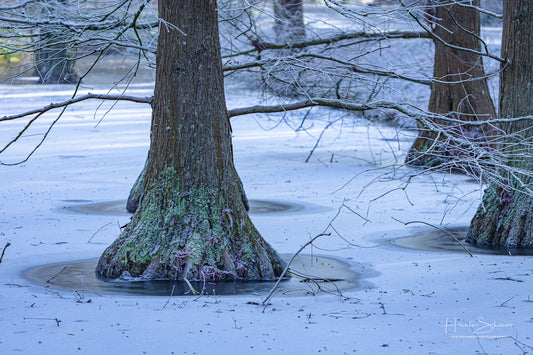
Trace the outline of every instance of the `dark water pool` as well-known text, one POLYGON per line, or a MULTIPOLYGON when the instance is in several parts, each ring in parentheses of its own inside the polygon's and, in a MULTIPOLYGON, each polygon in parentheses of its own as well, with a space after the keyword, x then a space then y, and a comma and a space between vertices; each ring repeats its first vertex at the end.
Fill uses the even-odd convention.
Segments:
MULTIPOLYGON (((119 215, 132 215, 126 211, 126 201, 122 200, 102 202, 95 202, 84 200, 63 200, 69 205, 56 209, 61 212, 88 214, 119 215)), ((304 205, 294 203, 266 200, 249 200, 250 208, 249 214, 263 214, 284 213, 301 211, 305 209, 304 205)))
MULTIPOLYGON (((88 292, 96 294, 115 294, 137 296, 173 296, 195 295, 185 281, 172 282, 168 281, 137 281, 106 280, 96 277, 94 271, 98 259, 89 259, 64 263, 49 264, 30 268, 23 273, 24 277, 34 283, 49 288, 69 291, 88 292)), ((281 282, 277 292, 288 295, 302 295, 311 293, 344 291, 358 287, 361 274, 355 271, 351 264, 338 259, 320 256, 300 255, 294 261, 291 268, 296 275, 289 279, 281 282)), ((275 282, 265 281, 255 282, 226 281, 217 283, 209 282, 190 282, 197 294, 222 295, 266 295, 273 287, 275 282)), ((288 260, 292 255, 282 254, 283 259, 288 260)))
POLYGON ((516 256, 533 255, 533 249, 519 248, 509 248, 502 246, 479 246, 468 243, 465 239, 469 227, 455 227, 446 229, 443 231, 433 228, 422 231, 413 236, 403 237, 389 240, 388 243, 395 246, 405 248, 416 250, 431 251, 437 251, 459 253, 467 253, 461 244, 465 247, 473 254, 505 255, 516 256), (454 237, 461 243, 460 245, 454 238, 454 237))

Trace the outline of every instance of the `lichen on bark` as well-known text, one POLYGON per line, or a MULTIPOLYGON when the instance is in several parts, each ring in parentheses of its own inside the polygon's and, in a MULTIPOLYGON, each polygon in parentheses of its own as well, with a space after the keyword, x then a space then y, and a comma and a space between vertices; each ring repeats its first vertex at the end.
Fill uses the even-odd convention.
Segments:
POLYGON ((483 201, 471 223, 467 236, 467 240, 472 243, 483 246, 499 246, 533 248, 533 199, 530 194, 516 190, 512 190, 507 186, 502 186, 493 182, 487 189, 484 194, 483 201))
POLYGON ((502 63, 500 74, 500 92, 499 97, 500 117, 510 119, 500 125, 501 138, 500 151, 505 158, 495 170, 498 177, 491 182, 484 195, 483 200, 472 221, 466 239, 473 243, 484 245, 501 245, 511 247, 533 247, 533 143, 533 123, 531 119, 515 119, 519 117, 527 117, 533 114, 533 50, 533 41, 531 35, 533 31, 533 0, 505 0, 504 5, 504 17, 502 38, 501 57, 506 59, 507 63, 502 63))
POLYGON ((100 258, 96 272, 104 277, 117 278, 124 274, 146 280, 160 279, 217 280, 235 279, 258 280, 273 280, 283 271, 283 262, 269 244, 263 240, 247 216, 229 207, 231 203, 218 191, 201 187, 184 193, 180 187, 178 174, 169 167, 152 185, 143 196, 140 208, 115 242, 109 246, 100 258))
POLYGON ((234 167, 229 116, 226 108, 216 6, 215 1, 183 1, 159 0, 159 17, 170 26, 159 34, 157 54, 156 81, 152 106, 151 142, 146 165, 134 189, 138 194, 138 206, 131 220, 114 243, 106 249, 99 261, 96 272, 105 277, 133 277, 145 280, 161 279, 214 280, 238 279, 247 280, 273 280, 282 273, 284 264, 278 254, 261 236, 252 223, 247 212, 247 202, 241 182, 234 167))

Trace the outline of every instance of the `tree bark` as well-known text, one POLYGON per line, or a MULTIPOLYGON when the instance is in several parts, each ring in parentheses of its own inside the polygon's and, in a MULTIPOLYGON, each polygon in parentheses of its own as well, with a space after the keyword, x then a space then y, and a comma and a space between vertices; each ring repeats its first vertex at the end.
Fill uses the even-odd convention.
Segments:
MULTIPOLYGON (((72 59, 73 55, 71 45, 69 40, 69 36, 64 33, 65 29, 59 27, 49 26, 45 29, 42 29, 37 44, 38 47, 34 56, 35 68, 39 77, 39 82, 43 84, 54 84, 75 83, 78 77, 75 70, 75 61, 72 59)), ((59 0, 55 2, 49 1, 45 3, 42 12, 47 18, 55 19, 57 17, 58 7, 66 7, 67 0, 59 0)), ((67 9, 61 9, 64 13, 67 9)))
MULTIPOLYGON (((428 111, 434 113, 456 118, 466 122, 471 121, 481 121, 495 118, 496 114, 493 102, 490 96, 483 66, 482 56, 475 54, 449 47, 439 41, 434 40, 435 48, 433 80, 428 111)), ((475 9, 454 4, 447 0, 432 1, 434 7, 430 8, 435 17, 434 34, 453 46, 481 51, 481 42, 477 37, 480 33, 480 14, 475 9)), ((457 169, 468 169, 466 164, 460 163, 470 159, 468 150, 449 139, 442 139, 442 135, 423 124, 419 124, 419 134, 409 151, 406 161, 409 165, 433 167, 440 166, 444 164, 456 165, 457 169)), ((493 134, 492 129, 488 126, 448 125, 444 120, 432 119, 431 124, 449 132, 453 135, 461 136, 472 142, 482 143, 493 134)), ((471 5, 479 7, 479 0, 468 1, 471 5)))
POLYGON ((303 0, 274 0, 274 13, 275 17, 274 30, 279 41, 283 43, 289 43, 287 44, 302 42, 305 38, 305 31, 303 15, 303 0))
POLYGON ((139 206, 131 221, 114 243, 106 249, 99 261, 96 272, 105 277, 133 276, 148 280, 155 279, 221 280, 229 279, 262 280, 273 280, 283 271, 283 263, 276 252, 260 235, 249 218, 242 198, 243 189, 233 164, 230 122, 225 102, 216 5, 215 0, 183 1, 159 0, 159 16, 163 22, 158 39, 156 83, 152 108, 151 144, 142 185, 143 189, 139 206))
MULTIPOLYGON (((533 165, 531 139, 533 135, 533 124, 531 119, 502 124, 500 128, 505 132, 504 143, 500 148, 509 158, 509 168, 500 170, 501 180, 492 182, 484 194, 483 201, 471 223, 467 238, 471 242, 483 245, 504 245, 510 247, 533 247, 533 197, 531 191, 533 165)), ((504 5, 504 20, 502 38, 501 57, 508 59, 508 64, 501 67, 499 100, 501 118, 533 116, 533 40, 531 36, 533 32, 533 0, 505 0, 504 5)))
POLYGON ((126 210, 130 213, 135 213, 138 208, 141 198, 143 191, 145 175, 146 167, 146 163, 141 173, 138 177, 131 189, 127 201, 126 206, 126 210))

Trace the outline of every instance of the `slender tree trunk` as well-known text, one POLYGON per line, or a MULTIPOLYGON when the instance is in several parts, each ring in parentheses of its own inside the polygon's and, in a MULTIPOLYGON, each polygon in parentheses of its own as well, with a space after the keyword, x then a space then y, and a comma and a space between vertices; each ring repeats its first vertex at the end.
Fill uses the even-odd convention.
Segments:
MULTIPOLYGON (((440 114, 466 121, 481 121, 496 117, 495 108, 489 93, 481 56, 452 48, 435 39, 435 49, 433 82, 428 110, 433 113, 440 114)), ((472 8, 459 6, 447 0, 431 1, 435 7, 431 9, 435 16, 434 33, 447 43, 457 47, 481 51, 481 41, 475 37, 480 35, 480 13, 472 8)), ((406 163, 417 166, 437 166, 455 161, 467 161, 469 152, 455 143, 443 138, 438 132, 428 129, 424 124, 419 124, 419 135, 409 151, 406 163)), ((494 133, 487 127, 461 125, 449 126, 443 120, 433 119, 433 124, 455 135, 460 135, 473 142, 481 142, 494 133)), ((467 1, 474 6, 479 6, 479 0, 467 1)), ((465 165, 458 165, 458 169, 465 169, 465 165)))
POLYGON ((303 14, 303 0, 274 0, 274 11, 275 17, 274 30, 280 42, 291 43, 297 43, 305 40, 305 32, 303 14))
MULTIPOLYGON (((485 245, 504 245, 512 247, 533 247, 533 196, 531 192, 533 168, 531 137, 533 137, 533 120, 510 122, 501 126, 506 135, 504 144, 501 148, 509 157, 509 169, 501 169, 502 181, 492 182, 485 192, 482 203, 472 221, 467 238, 472 242, 485 245)), ((505 0, 504 5, 504 22, 503 27, 501 57, 508 59, 508 64, 501 68, 500 81, 500 117, 505 118, 529 116, 533 115, 533 0, 505 0)))
POLYGON ((101 275, 114 278, 124 274, 145 279, 170 279, 207 280, 238 279, 275 279, 282 271, 283 263, 276 252, 263 239, 250 221, 242 197, 242 187, 233 164, 230 122, 225 102, 216 5, 215 0, 183 1, 159 0, 159 16, 165 25, 161 26, 158 42, 156 80, 154 95, 151 132, 151 144, 146 166, 140 205, 129 224, 118 238, 101 256, 96 272, 101 275))

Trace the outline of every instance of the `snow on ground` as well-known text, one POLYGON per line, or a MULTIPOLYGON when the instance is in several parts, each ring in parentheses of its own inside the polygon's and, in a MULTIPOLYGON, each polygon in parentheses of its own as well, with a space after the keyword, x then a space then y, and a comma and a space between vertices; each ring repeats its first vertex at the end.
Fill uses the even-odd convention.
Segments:
MULTIPOLYGON (((343 203, 371 222, 367 222, 344 208, 332 225, 350 244, 336 236, 322 237, 310 252, 349 261, 362 278, 359 287, 339 295, 275 296, 267 308, 247 303, 260 302, 265 295, 150 297, 94 294, 80 286, 79 294, 35 285, 20 275, 31 266, 96 258, 119 233, 119 226, 128 222, 128 216, 64 213, 61 209, 79 200, 99 202, 125 199, 146 158, 149 140, 149 107, 137 104, 121 102, 99 122, 108 105, 93 113, 98 104, 86 102, 68 110, 30 161, 13 167, 1 166, 0 213, 0 248, 10 241, 0 268, 0 354, 218 354, 239 353, 423 354, 474 353, 509 354, 531 352, 533 348, 533 269, 531 257, 487 255, 409 250, 387 244, 389 238, 412 235, 428 226, 405 226, 397 221, 421 221, 452 226, 467 225, 479 201, 480 189, 464 176, 433 175, 414 178, 406 188, 397 178, 417 171, 402 167, 387 176, 391 165, 401 162, 414 133, 368 125, 325 109, 312 109, 313 120, 304 121, 305 131, 296 132, 289 127, 298 127, 304 113, 266 117, 258 115, 233 119, 235 163, 249 198, 293 202, 309 207, 296 212, 252 216, 263 236, 281 253, 293 253, 307 240, 323 231, 343 203), (337 120, 324 134, 309 163, 304 163, 326 123, 337 120)), ((69 86, 59 86, 51 96, 43 86, 1 87, 2 114, 21 111, 64 98, 69 86)), ((54 116, 43 117, 12 151, 0 157, 6 163, 18 161, 34 146, 54 116)), ((227 95, 229 108, 255 103, 255 97, 234 84, 227 95)), ((0 139, 3 144, 15 134, 16 123, 1 123, 0 139)), ((137 95, 150 95, 150 85, 136 85, 137 95)))

